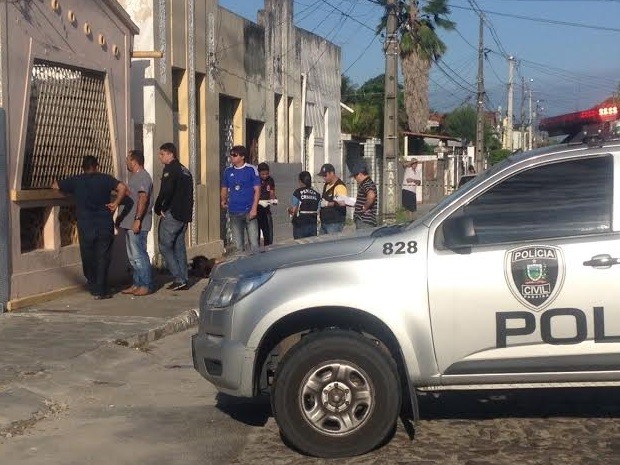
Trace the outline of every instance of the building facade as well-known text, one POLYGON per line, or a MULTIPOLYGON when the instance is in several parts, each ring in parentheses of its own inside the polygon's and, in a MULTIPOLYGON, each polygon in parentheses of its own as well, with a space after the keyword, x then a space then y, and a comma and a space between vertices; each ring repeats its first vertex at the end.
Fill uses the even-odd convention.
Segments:
MULTIPOLYGON (((134 145, 144 150, 147 161, 146 167, 153 175, 157 190, 162 168, 156 156, 161 143, 172 141, 179 147, 180 159, 192 172, 196 185, 194 220, 188 232, 189 255, 202 254, 212 257, 221 254, 227 239, 226 218, 219 206, 219 175, 228 162, 227 154, 233 145, 241 144, 249 147, 251 163, 266 162, 280 165, 278 171, 295 177, 300 165, 315 174, 326 160, 342 168, 339 144, 340 118, 340 49, 328 41, 293 25, 293 0, 265 0, 264 8, 257 13, 256 23, 219 6, 216 0, 120 0, 122 4, 142 32, 136 39, 136 50, 162 51, 162 58, 134 59, 132 65, 132 96, 134 145)), ((149 240, 150 251, 158 256, 154 237, 149 240)), ((280 197, 288 200, 290 193, 281 192, 280 197)))
POLYGON ((125 155, 132 137, 129 100, 130 68, 133 37, 139 30, 116 0, 42 0, 24 2, 0 2, 0 216, 0 310, 27 304, 29 298, 80 286, 83 282, 73 202, 50 189, 53 180, 80 173, 83 155, 98 156, 102 170, 121 179, 126 179, 125 155))

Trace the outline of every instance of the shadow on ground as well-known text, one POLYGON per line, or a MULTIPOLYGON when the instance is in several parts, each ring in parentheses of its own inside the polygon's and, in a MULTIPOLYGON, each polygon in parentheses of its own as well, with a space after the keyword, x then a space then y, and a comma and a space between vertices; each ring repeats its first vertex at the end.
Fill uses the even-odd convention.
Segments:
POLYGON ((448 419, 481 419, 504 418, 552 418, 556 417, 577 418, 611 418, 620 417, 620 387, 599 387, 595 388, 564 388, 516 389, 426 392, 419 396, 420 415, 424 420, 448 419))
MULTIPOLYGON (((423 392, 418 396, 421 419, 426 420, 452 419, 475 420, 501 418, 530 418, 534 419, 547 418, 620 418, 620 387, 600 387, 598 388, 558 388, 455 391, 423 392)), ((217 408, 236 420, 250 426, 263 426, 272 415, 269 398, 265 396, 258 399, 237 398, 220 393, 217 396, 217 408)))
POLYGON ((245 424, 251 426, 264 426, 272 415, 272 412, 269 397, 263 396, 256 398, 239 398, 230 396, 222 393, 218 393, 216 399, 217 402, 216 407, 221 411, 227 414, 232 418, 245 424))

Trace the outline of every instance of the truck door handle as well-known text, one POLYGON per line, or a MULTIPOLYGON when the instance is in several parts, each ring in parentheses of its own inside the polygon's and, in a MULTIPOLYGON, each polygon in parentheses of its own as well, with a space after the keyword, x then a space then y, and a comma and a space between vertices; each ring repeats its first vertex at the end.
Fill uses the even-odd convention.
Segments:
POLYGON ((602 254, 593 256, 590 260, 582 262, 584 266, 590 266, 596 268, 608 268, 616 264, 620 264, 620 259, 611 257, 609 254, 602 254))

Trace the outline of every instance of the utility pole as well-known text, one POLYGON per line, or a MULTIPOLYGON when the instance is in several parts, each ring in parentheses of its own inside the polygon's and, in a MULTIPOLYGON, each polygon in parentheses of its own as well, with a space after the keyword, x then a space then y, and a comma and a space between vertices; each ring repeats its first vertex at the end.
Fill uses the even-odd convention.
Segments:
POLYGON ((510 55, 508 59, 509 69, 508 92, 507 117, 507 126, 506 130, 507 144, 507 149, 513 152, 513 111, 514 87, 513 83, 514 77, 514 57, 510 55))
POLYGON ((529 137, 528 146, 529 150, 532 150, 533 146, 533 125, 532 104, 532 92, 531 83, 528 90, 529 92, 529 127, 528 131, 529 133, 529 137))
POLYGON ((483 72, 484 58, 484 46, 483 42, 484 22, 482 13, 480 13, 479 34, 478 65, 477 90, 477 114, 476 137, 476 142, 474 162, 475 162, 476 171, 479 172, 483 171, 484 167, 484 99, 485 95, 484 86, 484 76, 483 72))
POLYGON ((396 193, 397 189, 398 126, 398 60, 399 46, 397 34, 398 25, 396 0, 387 0, 387 15, 386 40, 384 48, 386 57, 385 68, 385 83, 384 106, 383 175, 384 179, 383 186, 383 218, 385 223, 393 223, 395 218, 397 199, 396 193))
POLYGON ((525 144, 525 102, 526 94, 525 79, 522 75, 522 85, 521 106, 521 110, 520 133, 520 147, 523 151, 526 149, 525 144))

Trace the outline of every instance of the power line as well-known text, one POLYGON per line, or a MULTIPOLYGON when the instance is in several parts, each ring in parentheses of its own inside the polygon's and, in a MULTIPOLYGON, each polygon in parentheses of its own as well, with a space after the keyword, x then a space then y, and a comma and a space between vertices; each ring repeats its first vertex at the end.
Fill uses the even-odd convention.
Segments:
MULTIPOLYGON (((620 29, 605 26, 588 24, 557 20, 545 18, 538 18, 501 12, 486 10, 479 10, 484 13, 493 15, 513 18, 535 22, 582 28, 613 32, 620 32, 620 29)), ((475 9, 469 7, 450 4, 450 7, 463 10, 476 11, 475 9)))
POLYGON ((378 36, 379 35, 375 34, 372 39, 369 43, 356 58, 345 70, 342 74, 346 74, 365 54, 369 48, 370 48, 377 38, 378 36))
POLYGON ((326 0, 319 0, 322 2, 331 7, 335 10, 341 13, 341 15, 346 17, 367 29, 368 29, 374 33, 376 32, 374 28, 372 28, 366 24, 354 17, 350 14, 354 8, 356 6, 354 5, 353 4, 351 11, 350 9, 348 13, 335 6, 326 0))

